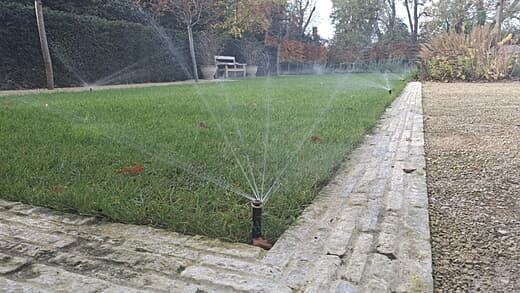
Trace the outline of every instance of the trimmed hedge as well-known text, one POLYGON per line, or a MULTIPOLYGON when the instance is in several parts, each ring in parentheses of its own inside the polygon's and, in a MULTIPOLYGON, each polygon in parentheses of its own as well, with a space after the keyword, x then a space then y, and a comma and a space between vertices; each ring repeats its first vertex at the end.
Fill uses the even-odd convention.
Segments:
MULTIPOLYGON (((158 82, 189 79, 191 75, 189 60, 184 56, 189 56, 184 32, 166 31, 160 33, 151 26, 122 21, 112 21, 92 16, 85 16, 47 9, 44 13, 46 27, 57 86, 74 86, 97 83, 107 84, 145 82, 158 82)), ((45 75, 36 24, 34 8, 15 3, 0 3, 0 76, 0 89, 36 88, 45 86, 45 75)))
MULTIPOLYGON (((77 15, 89 15, 98 17, 109 20, 120 20, 144 24, 147 25, 146 21, 133 3, 133 0, 43 0, 43 6, 49 9, 66 12, 77 15)), ((15 2, 21 5, 34 7, 34 0, 0 0, 0 5, 7 3, 11 3, 15 2)))

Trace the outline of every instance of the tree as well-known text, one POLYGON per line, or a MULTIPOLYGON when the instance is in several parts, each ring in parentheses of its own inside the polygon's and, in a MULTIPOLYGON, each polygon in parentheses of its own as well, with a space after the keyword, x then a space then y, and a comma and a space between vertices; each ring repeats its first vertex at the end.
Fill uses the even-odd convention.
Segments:
POLYGON ((289 19, 287 15, 287 2, 284 0, 284 1, 273 6, 269 14, 270 27, 266 33, 265 40, 266 45, 276 48, 276 74, 280 76, 281 49, 283 42, 288 39, 289 33, 289 19))
POLYGON ((312 39, 311 37, 307 38, 307 30, 312 21, 316 8, 316 0, 284 0, 282 1, 276 1, 270 10, 269 17, 271 24, 265 38, 267 45, 276 48, 276 67, 277 75, 280 75, 280 64, 283 60, 287 61, 292 60, 304 60, 304 55, 300 53, 305 44, 291 41, 295 40, 302 41, 306 39, 312 39), (286 54, 293 54, 294 52, 295 56, 287 58, 286 54))
POLYGON ((387 20, 386 22, 387 26, 387 32, 393 34, 395 28, 396 20, 396 4, 395 0, 386 0, 386 4, 387 4, 386 8, 387 20))
POLYGON ((475 28, 490 24, 494 25, 497 41, 499 41, 503 30, 512 30, 517 25, 520 18, 520 0, 440 0, 433 5, 424 9, 429 18, 428 23, 423 23, 424 27, 421 28, 423 34, 430 37, 443 32, 453 32, 469 34, 475 28))
POLYGON ((495 26, 496 24, 496 30, 497 36, 496 40, 498 43, 501 39, 502 29, 503 18, 504 8, 505 1, 503 0, 498 0, 496 6, 496 21, 495 26))
POLYGON ((41 47, 46 73, 47 84, 47 88, 50 90, 54 89, 54 77, 53 73, 52 62, 48 46, 47 38, 45 28, 43 13, 41 0, 35 0, 35 9, 38 29, 41 47))
POLYGON ((513 20, 520 21, 520 0, 512 0, 506 1, 508 0, 502 0, 504 5, 503 12, 503 21, 508 20, 513 20))
POLYGON ((333 12, 331 17, 336 27, 336 34, 333 41, 337 45, 349 47, 349 46, 366 47, 380 38, 381 32, 379 28, 379 23, 382 7, 382 2, 378 0, 333 0, 333 12))
POLYGON ((432 18, 429 25, 428 33, 432 35, 444 32, 449 32, 453 31, 459 33, 463 32, 468 33, 476 26, 483 26, 486 22, 487 15, 484 0, 442 0, 437 5, 430 7, 428 13, 432 18))
POLYGON ((486 22, 487 18, 487 12, 484 5, 484 0, 477 0, 476 7, 476 20, 477 26, 484 26, 486 22))
POLYGON ((290 30, 291 38, 299 40, 303 40, 308 27, 316 10, 316 0, 291 0, 288 7, 290 30))
POLYGON ((424 12, 419 13, 419 6, 425 5, 423 4, 425 3, 421 3, 420 0, 404 0, 404 4, 407 14, 408 22, 410 30, 411 41, 415 44, 418 41, 419 23, 421 16, 426 15, 426 12, 422 11, 424 12))
POLYGON ((258 33, 264 34, 269 28, 271 24, 271 17, 272 11, 287 0, 223 0, 220 7, 223 15, 223 20, 218 26, 235 38, 241 38, 244 34, 249 33, 253 34, 258 33))
POLYGON ((198 74, 194 43, 193 32, 194 26, 209 22, 217 17, 217 0, 134 0, 136 4, 142 7, 148 8, 158 15, 171 15, 175 17, 186 26, 193 69, 193 76, 195 81, 198 82, 198 74))

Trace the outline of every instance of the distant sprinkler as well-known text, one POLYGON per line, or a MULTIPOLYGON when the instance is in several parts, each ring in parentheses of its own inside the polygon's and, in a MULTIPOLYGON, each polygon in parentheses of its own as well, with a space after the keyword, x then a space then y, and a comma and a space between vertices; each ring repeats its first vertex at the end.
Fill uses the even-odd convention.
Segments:
POLYGON ((392 89, 388 89, 389 96, 390 95, 392 94, 392 89))
POLYGON ((92 87, 90 87, 89 90, 91 93, 93 91, 92 87))

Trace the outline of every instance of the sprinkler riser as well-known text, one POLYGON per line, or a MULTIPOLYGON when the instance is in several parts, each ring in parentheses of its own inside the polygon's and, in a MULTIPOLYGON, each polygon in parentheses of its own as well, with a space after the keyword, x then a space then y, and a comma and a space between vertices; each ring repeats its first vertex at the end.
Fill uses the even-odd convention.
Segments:
POLYGON ((262 211, 263 205, 261 201, 256 200, 252 202, 252 220, 253 224, 252 231, 252 239, 254 239, 262 237, 261 221, 262 219, 262 211))

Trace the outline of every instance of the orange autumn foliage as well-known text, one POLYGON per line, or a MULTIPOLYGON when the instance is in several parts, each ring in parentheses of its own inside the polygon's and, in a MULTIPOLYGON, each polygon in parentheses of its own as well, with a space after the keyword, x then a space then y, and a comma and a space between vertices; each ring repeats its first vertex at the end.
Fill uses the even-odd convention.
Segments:
POLYGON ((282 42, 280 49, 280 60, 283 62, 304 62, 305 60, 305 45, 303 42, 295 40, 289 40, 282 42))
POLYGON ((266 46, 274 47, 278 47, 280 44, 280 61, 283 62, 310 63, 321 63, 326 61, 327 57, 328 51, 326 46, 320 43, 314 42, 307 42, 299 40, 280 40, 271 35, 267 34, 264 41, 266 46))
POLYGON ((289 40, 282 42, 280 49, 280 58, 282 62, 312 63, 316 63, 325 62, 327 54, 327 50, 325 46, 321 44, 317 43, 308 43, 296 40, 289 40))

